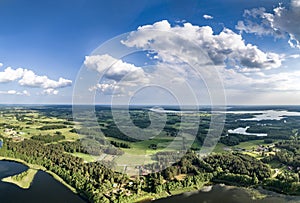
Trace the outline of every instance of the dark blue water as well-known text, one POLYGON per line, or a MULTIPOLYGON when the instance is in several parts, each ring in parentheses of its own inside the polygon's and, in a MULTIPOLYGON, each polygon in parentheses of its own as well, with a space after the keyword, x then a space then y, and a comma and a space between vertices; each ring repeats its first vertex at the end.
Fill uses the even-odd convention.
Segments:
MULTIPOLYGON (((56 180, 50 175, 42 171, 38 171, 34 179, 30 188, 26 190, 22 189, 17 186, 13 184, 0 181, 0 203, 23 203, 27 202, 32 203, 82 203, 87 202, 79 196, 75 194, 67 188, 62 184, 56 180)), ((20 173, 28 169, 28 167, 22 164, 14 162, 6 161, 0 161, 0 179, 20 173)))
POLYGON ((264 199, 258 200, 253 200, 251 196, 245 189, 236 187, 230 187, 215 185, 210 192, 206 192, 198 191, 200 192, 187 193, 166 198, 154 201, 156 203, 213 203, 300 203, 300 197, 283 195, 268 191, 261 191, 268 196, 264 199))

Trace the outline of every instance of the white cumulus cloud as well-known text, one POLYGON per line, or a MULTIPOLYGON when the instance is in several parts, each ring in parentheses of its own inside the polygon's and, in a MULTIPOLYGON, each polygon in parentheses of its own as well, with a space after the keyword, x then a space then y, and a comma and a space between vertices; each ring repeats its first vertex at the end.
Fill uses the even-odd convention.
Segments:
POLYGON ((5 83, 14 81, 21 78, 23 75, 24 71, 22 68, 14 69, 10 68, 12 67, 7 67, 4 71, 0 72, 0 83, 5 83))
MULTIPOLYGON (((36 74, 31 70, 20 68, 14 69, 10 67, 7 67, 4 71, 0 72, 0 83, 7 83, 17 81, 20 86, 22 86, 40 88, 44 89, 43 92, 47 94, 57 94, 58 92, 57 88, 58 89, 73 85, 72 84, 72 81, 61 77, 56 81, 56 80, 49 79, 48 76, 40 76, 36 74)), ((25 90, 22 92, 17 92, 12 91, 8 92, 1 92, 1 94, 10 94, 27 95, 31 95, 25 90)))
POLYGON ((9 90, 7 91, 0 91, 0 94, 11 95, 21 95, 30 96, 30 93, 26 90, 21 91, 21 92, 14 90, 9 90))
POLYGON ((288 58, 291 58, 295 59, 300 58, 300 54, 291 54, 293 55, 289 55, 288 58))
POLYGON ((128 63, 121 60, 118 60, 111 56, 107 54, 103 54, 105 55, 98 55, 86 56, 85 59, 84 63, 86 67, 92 69, 96 70, 100 73, 105 75, 106 78, 116 81, 120 81, 122 79, 128 81, 134 81, 141 80, 145 79, 144 70, 140 67, 138 67, 133 64, 128 63))
POLYGON ((95 90, 99 91, 104 94, 107 95, 113 95, 120 94, 122 90, 122 88, 118 85, 116 81, 114 81, 110 83, 105 83, 97 84, 94 86, 90 88, 89 87, 89 91, 95 91, 95 90))
POLYGON ((168 21, 164 20, 150 25, 140 26, 137 30, 132 32, 126 41, 122 42, 129 47, 137 47, 146 50, 155 50, 155 51, 160 59, 165 62, 179 62, 178 59, 188 59, 185 61, 202 61, 198 53, 206 53, 215 65, 219 65, 230 64, 237 68, 253 68, 268 69, 280 67, 283 59, 283 57, 275 53, 262 51, 256 46, 245 42, 241 35, 236 33, 229 29, 225 28, 219 34, 215 34, 210 26, 199 26, 188 23, 184 23, 181 27, 178 26, 172 27, 168 21), (175 33, 172 35, 169 33, 175 33))
POLYGON ((213 16, 205 14, 203 16, 204 19, 213 19, 213 16))
MULTIPOLYGON (((165 20, 149 25, 141 26, 135 31, 131 32, 127 38, 122 43, 129 47, 136 47, 146 51, 149 50, 158 57, 160 71, 153 72, 162 76, 166 69, 170 67, 178 72, 182 79, 186 78, 190 82, 194 73, 183 70, 184 66, 180 65, 183 61, 195 64, 199 63, 204 65, 199 67, 202 76, 204 76, 206 81, 213 83, 217 75, 211 75, 211 68, 216 68, 223 80, 229 101, 233 98, 240 102, 241 99, 233 97, 237 95, 242 95, 250 101, 249 99, 255 99, 248 96, 258 94, 266 98, 270 95, 286 95, 296 91, 300 92, 299 86, 300 82, 299 72, 291 70, 285 67, 283 62, 289 59, 294 60, 298 58, 299 54, 283 55, 266 50, 262 50, 259 46, 247 42, 243 37, 242 33, 237 33, 230 29, 224 28, 220 33, 214 33, 213 29, 209 26, 201 26, 185 23, 181 26, 171 26, 169 22, 165 20), (203 53, 208 56, 214 65, 205 65, 203 62, 203 53)), ((266 13, 264 9, 257 9, 253 12, 249 10, 246 15, 258 18, 266 13)), ((265 27, 268 31, 268 23, 271 16, 265 15, 266 20, 265 27)), ((281 37, 282 31, 277 31, 277 37, 281 37)), ((262 102, 268 99, 259 98, 262 102)))
POLYGON ((281 4, 275 8, 274 8, 272 12, 268 13, 265 8, 256 8, 249 10, 245 10, 244 14, 245 20, 243 21, 239 21, 236 27, 240 31, 248 33, 253 33, 259 35, 271 35, 282 38, 283 37, 288 36, 290 46, 300 48, 300 20, 299 22, 300 16, 300 0, 292 0, 290 5, 287 7, 285 7, 281 4))
POLYGON ((40 76, 36 75, 33 71, 24 69, 24 72, 23 76, 21 80, 19 80, 19 84, 23 86, 34 87, 38 87, 46 89, 52 88, 53 89, 57 88, 61 88, 69 86, 73 83, 71 82, 73 81, 62 78, 58 78, 60 79, 57 81, 49 79, 47 76, 40 76))
POLYGON ((43 90, 42 94, 49 95, 56 95, 60 92, 59 91, 52 88, 47 89, 43 90))

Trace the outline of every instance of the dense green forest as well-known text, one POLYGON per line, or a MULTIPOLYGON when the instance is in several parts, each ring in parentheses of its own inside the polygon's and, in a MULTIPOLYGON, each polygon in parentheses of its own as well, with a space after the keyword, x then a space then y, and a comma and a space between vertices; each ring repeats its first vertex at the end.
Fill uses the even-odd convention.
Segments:
POLYGON ((276 144, 276 148, 277 147, 282 150, 276 152, 274 155, 268 156, 262 159, 262 161, 269 164, 276 163, 282 167, 287 168, 275 178, 277 179, 271 179, 266 182, 266 186, 276 191, 291 194, 300 195, 300 185, 299 181, 300 173, 300 141, 295 136, 292 140, 282 141, 276 144))
MULTIPOLYGON (((0 151, 1 156, 21 159, 27 162, 40 165, 60 176, 67 183, 76 189, 80 195, 92 202, 129 202, 148 196, 157 198, 169 195, 176 191, 188 191, 199 189, 205 184, 222 183, 239 186, 250 187, 261 187, 281 193, 295 195, 300 195, 300 143, 298 133, 300 126, 298 117, 292 117, 286 118, 286 123, 281 120, 256 122, 252 121, 242 121, 237 119, 252 117, 247 114, 240 115, 232 114, 227 115, 225 126, 220 139, 221 146, 234 147, 244 143, 250 143, 252 150, 224 150, 204 156, 199 156, 198 151, 203 143, 209 129, 210 118, 208 113, 195 114, 201 121, 192 147, 186 150, 184 143, 188 137, 179 136, 179 127, 181 123, 181 114, 167 114, 167 123, 160 134, 145 142, 125 135, 120 131, 113 119, 110 109, 98 109, 96 115, 99 127, 89 120, 85 120, 85 125, 79 126, 74 125, 70 109, 66 107, 56 108, 51 106, 47 108, 39 107, 17 111, 9 109, 2 112, 1 132, 0 136, 3 141, 3 145, 0 151), (129 152, 134 153, 137 149, 151 152, 151 162, 139 167, 139 174, 131 177, 112 170, 117 166, 113 159, 109 161, 88 161, 76 156, 92 156, 99 157, 108 155, 112 157, 121 156, 129 152), (229 129, 251 126, 247 132, 262 133, 268 133, 268 137, 263 137, 228 133, 229 129), (179 144, 182 145, 182 150, 172 151, 163 151, 163 147, 176 137, 180 140, 179 144), (260 146, 251 145, 251 141, 260 141, 260 146), (4 122, 7 118, 12 122, 4 122), (254 147, 258 147, 258 153, 254 147), (79 135, 80 139, 74 138, 79 135)), ((139 127, 144 128, 150 125, 149 117, 147 111, 139 109, 130 111, 130 116, 134 124, 139 127)), ((188 123, 183 123, 186 134, 193 131, 188 123)))
POLYGON ((283 179, 282 175, 275 179, 271 179, 271 171, 269 166, 258 160, 248 155, 238 153, 216 154, 205 157, 201 160, 195 152, 190 151, 182 157, 180 161, 161 171, 144 176, 137 177, 133 179, 123 174, 115 172, 98 162, 85 163, 81 158, 75 157, 65 152, 85 152, 80 142, 64 142, 56 144, 44 145, 41 141, 33 140, 25 140, 22 142, 13 142, 4 138, 4 145, 0 152, 1 156, 13 157, 22 159, 30 163, 38 164, 43 166, 57 174, 61 177, 69 184, 78 190, 80 194, 86 197, 93 202, 109 202, 128 201, 146 193, 162 193, 189 187, 195 188, 199 188, 206 182, 226 183, 241 186, 253 186, 262 185, 268 187, 278 184, 283 184, 286 189, 282 192, 292 193, 299 189, 299 176, 293 175, 293 179, 289 178, 283 179), (291 186, 289 192, 285 187, 290 182, 291 186), (176 178, 183 174, 185 175, 183 179, 176 178))

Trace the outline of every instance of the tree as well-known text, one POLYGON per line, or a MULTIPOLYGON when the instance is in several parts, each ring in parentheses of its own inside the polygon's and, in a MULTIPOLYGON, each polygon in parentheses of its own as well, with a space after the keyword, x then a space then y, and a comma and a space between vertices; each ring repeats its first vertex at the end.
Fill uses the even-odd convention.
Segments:
POLYGON ((259 181, 255 173, 254 173, 253 177, 252 181, 253 179, 253 184, 257 185, 259 182, 259 181))

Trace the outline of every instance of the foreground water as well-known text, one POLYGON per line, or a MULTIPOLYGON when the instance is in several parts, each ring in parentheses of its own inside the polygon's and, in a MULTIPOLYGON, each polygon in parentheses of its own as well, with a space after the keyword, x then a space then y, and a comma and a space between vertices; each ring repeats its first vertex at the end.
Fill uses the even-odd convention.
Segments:
MULTIPOLYGON (((77 195, 72 192, 59 182, 55 180, 52 176, 40 170, 35 177, 30 188, 26 190, 20 188, 13 184, 0 181, 0 203, 22 203, 26 202, 35 203, 84 203, 85 201, 77 195)), ((251 195, 242 188, 216 185, 209 191, 200 191, 182 194, 154 201, 158 203, 184 203, 188 202, 203 203, 220 203, 218 202, 227 203, 293 203, 300 202, 300 197, 280 195, 276 193, 263 191, 270 194, 265 199, 259 200, 253 200, 251 195)), ((0 161, 0 179, 20 173, 28 169, 28 167, 22 164, 9 161, 0 161)))
MULTIPOLYGON (((42 171, 38 171, 34 179, 30 188, 26 190, 22 189, 17 186, 13 184, 0 181, 0 203, 22 203, 26 202, 35 203, 82 203, 86 202, 67 188, 62 184, 56 180, 50 175, 42 171)), ((22 164, 14 162, 8 161, 0 161, 0 179, 20 173, 28 169, 28 167, 22 164)))
POLYGON ((273 192, 264 191, 268 196, 263 199, 253 200, 252 195, 243 188, 215 185, 211 190, 207 192, 201 191, 186 193, 154 201, 156 203, 190 203, 188 202, 195 203, 300 203, 300 197, 292 196, 281 195, 273 192))

